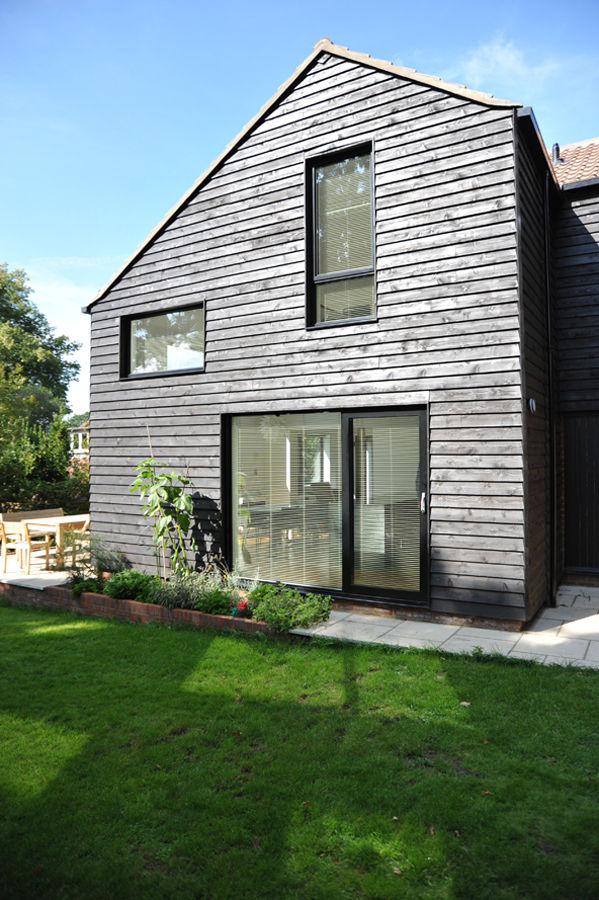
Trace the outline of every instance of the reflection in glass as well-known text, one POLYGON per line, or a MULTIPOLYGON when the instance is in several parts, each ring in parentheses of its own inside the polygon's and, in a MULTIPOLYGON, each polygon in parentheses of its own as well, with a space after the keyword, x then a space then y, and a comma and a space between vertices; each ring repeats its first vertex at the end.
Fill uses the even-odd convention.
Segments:
POLYGON ((339 413, 315 413, 234 417, 232 425, 233 565, 239 573, 249 578, 331 588, 341 588, 341 418, 339 413))
POLYGON ((418 591, 420 587, 420 481, 419 458, 419 417, 407 416, 366 417, 354 419, 354 584, 396 590, 418 591))
MULTIPOLYGON (((322 276, 371 268, 373 263, 371 175, 371 161, 370 152, 349 157, 319 166, 315 169, 316 239, 315 276, 322 276)), ((372 275, 359 275, 353 278, 318 281, 316 285, 316 320, 323 322, 374 315, 374 280, 372 275)))
POLYGON ((204 368, 204 312, 203 305, 189 309, 180 310, 132 319, 130 323, 130 374, 139 374, 193 368, 204 368))

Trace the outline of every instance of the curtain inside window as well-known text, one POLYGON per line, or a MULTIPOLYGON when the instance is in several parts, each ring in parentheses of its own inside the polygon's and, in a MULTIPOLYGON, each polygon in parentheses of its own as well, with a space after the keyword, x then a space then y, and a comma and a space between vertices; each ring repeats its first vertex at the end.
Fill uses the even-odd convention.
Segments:
POLYGON ((310 413, 235 417, 232 422, 233 564, 238 573, 248 578, 330 588, 341 588, 341 418, 339 413, 310 413))

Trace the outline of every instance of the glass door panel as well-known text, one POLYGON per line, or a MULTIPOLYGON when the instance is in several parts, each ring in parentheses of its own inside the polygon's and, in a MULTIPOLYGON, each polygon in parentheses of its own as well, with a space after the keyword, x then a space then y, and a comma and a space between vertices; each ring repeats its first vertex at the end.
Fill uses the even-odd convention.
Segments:
POLYGON ((341 466, 341 417, 339 413, 301 413, 234 417, 232 426, 233 566, 239 574, 249 578, 333 589, 342 587, 341 466))
POLYGON ((415 415, 353 417, 353 583, 355 587, 376 588, 386 591, 408 591, 417 594, 421 588, 421 528, 420 417, 415 415))

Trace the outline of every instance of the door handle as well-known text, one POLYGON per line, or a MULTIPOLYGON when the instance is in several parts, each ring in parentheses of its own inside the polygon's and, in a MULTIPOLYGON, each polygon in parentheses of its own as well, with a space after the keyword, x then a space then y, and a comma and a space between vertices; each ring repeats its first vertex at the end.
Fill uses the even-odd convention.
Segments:
POLYGON ((421 494, 420 503, 420 512, 424 514, 425 512, 426 514, 426 492, 422 492, 421 494))

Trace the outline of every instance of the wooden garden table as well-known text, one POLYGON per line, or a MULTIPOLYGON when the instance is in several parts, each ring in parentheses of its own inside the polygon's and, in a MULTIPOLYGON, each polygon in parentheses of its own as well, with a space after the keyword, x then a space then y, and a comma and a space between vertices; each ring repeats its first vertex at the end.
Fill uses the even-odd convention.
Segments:
MULTIPOLYGON (((56 541, 56 564, 60 569, 64 564, 65 540, 67 532, 77 531, 83 533, 89 529, 90 521, 90 514, 78 514, 80 515, 52 516, 45 518, 22 519, 24 523, 28 525, 30 533, 45 534, 54 534, 56 541)), ((76 544, 72 545, 72 563, 74 567, 76 560, 76 544)))

